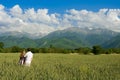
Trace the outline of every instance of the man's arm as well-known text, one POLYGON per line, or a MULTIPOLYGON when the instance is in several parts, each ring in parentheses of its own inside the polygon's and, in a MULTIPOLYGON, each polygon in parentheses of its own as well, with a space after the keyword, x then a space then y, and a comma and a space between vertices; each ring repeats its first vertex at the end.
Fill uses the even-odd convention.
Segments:
POLYGON ((27 57, 28 53, 27 53, 23 56, 26 57, 27 57))

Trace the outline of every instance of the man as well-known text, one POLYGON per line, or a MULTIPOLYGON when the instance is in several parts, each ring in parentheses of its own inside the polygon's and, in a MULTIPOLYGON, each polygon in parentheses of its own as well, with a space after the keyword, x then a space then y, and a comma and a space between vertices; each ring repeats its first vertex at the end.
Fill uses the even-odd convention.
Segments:
POLYGON ((32 57, 33 59, 33 54, 30 50, 28 47, 27 52, 24 56, 25 58, 25 66, 30 66, 31 65, 32 57))

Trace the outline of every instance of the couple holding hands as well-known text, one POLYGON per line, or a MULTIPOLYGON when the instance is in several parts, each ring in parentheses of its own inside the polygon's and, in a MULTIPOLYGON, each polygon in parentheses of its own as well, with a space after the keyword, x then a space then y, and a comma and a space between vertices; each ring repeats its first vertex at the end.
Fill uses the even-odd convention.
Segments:
POLYGON ((25 50, 21 52, 19 62, 20 66, 21 65, 29 66, 30 67, 33 56, 33 54, 30 50, 30 47, 29 49, 28 47, 27 52, 25 50))

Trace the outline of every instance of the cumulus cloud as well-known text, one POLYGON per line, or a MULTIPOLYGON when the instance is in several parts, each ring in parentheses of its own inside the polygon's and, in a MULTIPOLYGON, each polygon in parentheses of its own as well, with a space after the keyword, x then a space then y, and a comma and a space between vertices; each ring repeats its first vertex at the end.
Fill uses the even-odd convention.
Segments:
POLYGON ((22 9, 19 5, 16 5, 11 8, 6 10, 5 7, 6 6, 0 5, 0 32, 9 32, 13 31, 22 32, 26 32, 30 34, 47 34, 54 31, 59 30, 65 29, 71 27, 81 27, 96 28, 98 27, 110 29, 115 31, 119 31, 120 33, 120 9, 101 9, 97 12, 90 11, 86 10, 74 10, 76 9, 67 10, 66 13, 63 14, 53 13, 50 14, 48 9, 40 9, 36 10, 33 8, 26 9, 22 9))
POLYGON ((5 10, 3 5, 0 5, 0 32, 8 32, 12 31, 25 32, 32 34, 36 33, 40 34, 39 33, 47 34, 51 32, 56 30, 57 29, 53 27, 58 27, 53 25, 58 25, 59 23, 59 21, 56 14, 48 14, 48 9, 39 9, 36 11, 35 12, 34 8, 27 9, 25 10, 21 9, 19 5, 16 5, 14 6, 10 9, 6 11, 7 10, 5 10))
POLYGON ((96 27, 107 28, 115 31, 119 31, 120 33, 120 26, 119 28, 120 22, 120 9, 101 9, 97 12, 94 12, 85 10, 81 10, 79 11, 74 9, 70 9, 72 10, 66 11, 69 13, 64 15, 64 19, 70 20, 67 22, 72 23, 73 26, 76 27, 74 26, 81 27, 90 27, 90 28, 94 27, 98 28, 96 27))

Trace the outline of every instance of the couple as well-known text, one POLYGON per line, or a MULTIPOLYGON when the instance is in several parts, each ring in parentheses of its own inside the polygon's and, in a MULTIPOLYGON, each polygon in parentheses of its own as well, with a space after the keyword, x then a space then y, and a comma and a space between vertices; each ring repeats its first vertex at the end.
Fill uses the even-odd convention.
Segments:
POLYGON ((25 52, 25 50, 21 52, 20 57, 19 64, 21 65, 25 64, 25 66, 30 66, 33 56, 33 54, 28 47, 27 52, 25 52))

